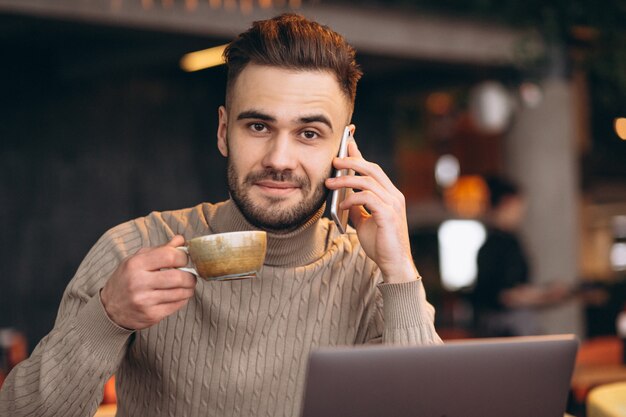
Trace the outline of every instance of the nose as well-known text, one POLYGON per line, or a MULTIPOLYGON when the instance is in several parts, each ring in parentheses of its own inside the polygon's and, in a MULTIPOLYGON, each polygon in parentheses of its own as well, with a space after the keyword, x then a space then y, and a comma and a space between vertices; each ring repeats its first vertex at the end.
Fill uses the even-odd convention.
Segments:
POLYGON ((280 134, 267 141, 266 150, 262 163, 264 168, 271 168, 278 171, 293 170, 297 167, 296 147, 295 141, 292 141, 288 134, 280 134))

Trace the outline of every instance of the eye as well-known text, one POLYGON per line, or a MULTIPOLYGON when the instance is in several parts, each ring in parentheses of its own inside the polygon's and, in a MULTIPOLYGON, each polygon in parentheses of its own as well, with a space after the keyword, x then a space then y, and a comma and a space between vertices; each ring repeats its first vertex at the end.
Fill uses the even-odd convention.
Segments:
POLYGON ((309 130, 307 130, 302 132, 302 136, 306 139, 308 140, 312 140, 318 138, 319 136, 317 132, 309 130))
POLYGON ((260 133, 265 132, 267 129, 266 125, 262 123, 258 122, 254 122, 249 125, 249 130, 250 128, 253 132, 260 133))

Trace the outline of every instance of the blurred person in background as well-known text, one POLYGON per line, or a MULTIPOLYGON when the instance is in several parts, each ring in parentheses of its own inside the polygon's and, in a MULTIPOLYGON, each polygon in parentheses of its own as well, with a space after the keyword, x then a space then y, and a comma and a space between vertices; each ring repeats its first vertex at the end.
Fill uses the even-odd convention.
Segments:
POLYGON ((564 301, 570 294, 569 288, 563 283, 557 282, 545 286, 532 283, 528 258, 524 248, 517 234, 526 212, 526 199, 518 185, 503 177, 492 176, 484 178, 489 191, 488 235, 477 256, 477 278, 472 297, 477 335, 483 337, 496 337, 538 334, 541 330, 537 318, 537 309, 564 301))
POLYGON ((53 330, 38 345, 31 356, 12 370, 0 391, 0 416, 93 416, 102 397, 104 384, 115 373, 119 416, 295 416, 299 415, 309 352, 319 346, 379 343, 419 345, 442 343, 434 328, 434 309, 426 300, 423 284, 411 255, 404 197, 379 166, 364 159, 353 140, 348 147, 348 158, 336 158, 342 134, 351 121, 360 70, 355 60, 355 50, 333 30, 297 15, 288 14, 256 23, 229 45, 225 52, 228 74, 225 105, 218 110, 217 147, 227 160, 229 200, 175 211, 155 212, 112 228, 93 246, 65 291, 53 330), (257 278, 230 282, 205 281, 177 268, 187 265, 187 255, 176 248, 195 236, 246 230, 267 231, 267 256, 257 278), (343 235, 332 221, 322 217, 328 191, 346 187, 361 190, 348 196, 340 208, 349 210, 352 227, 343 235), (352 169, 361 175, 330 178, 333 169, 352 169))

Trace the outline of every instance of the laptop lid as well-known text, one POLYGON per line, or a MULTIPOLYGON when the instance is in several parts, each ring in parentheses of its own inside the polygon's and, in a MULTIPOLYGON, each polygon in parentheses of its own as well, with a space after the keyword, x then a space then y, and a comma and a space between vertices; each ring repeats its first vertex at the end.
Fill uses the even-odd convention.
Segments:
POLYGON ((578 342, 574 335, 561 335, 454 341, 443 345, 410 347, 376 346, 322 348, 310 354, 303 406, 303 417, 522 417, 562 417, 565 411, 568 393, 578 342))

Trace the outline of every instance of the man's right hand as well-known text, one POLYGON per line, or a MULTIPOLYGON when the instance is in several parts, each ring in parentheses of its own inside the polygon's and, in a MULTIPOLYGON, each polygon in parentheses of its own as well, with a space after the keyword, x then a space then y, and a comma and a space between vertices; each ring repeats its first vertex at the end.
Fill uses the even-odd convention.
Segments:
POLYGON ((187 254, 175 248, 184 244, 184 238, 177 234, 168 243, 162 246, 150 248, 143 248, 135 254, 124 259, 108 280, 101 292, 102 303, 110 319, 120 326, 132 330, 140 330, 151 326, 183 307, 194 294, 196 283, 196 277, 190 273, 181 271, 173 268, 183 267, 188 263, 187 254))

